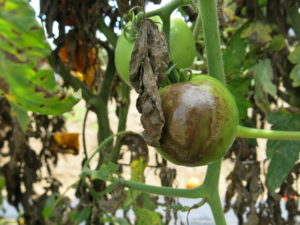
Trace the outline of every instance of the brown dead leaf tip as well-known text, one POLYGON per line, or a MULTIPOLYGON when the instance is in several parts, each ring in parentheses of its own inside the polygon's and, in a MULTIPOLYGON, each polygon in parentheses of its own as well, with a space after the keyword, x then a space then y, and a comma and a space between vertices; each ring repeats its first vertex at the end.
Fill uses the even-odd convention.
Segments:
POLYGON ((57 132, 53 134, 53 138, 51 143, 50 146, 50 151, 55 154, 60 153, 69 154, 78 155, 79 151, 79 133, 58 132, 57 132))
POLYGON ((168 45, 164 34, 160 32, 156 24, 152 21, 144 18, 141 23, 140 31, 132 53, 130 64, 130 81, 133 87, 139 95, 137 102, 137 108, 141 114, 141 122, 144 128, 143 136, 148 144, 155 147, 159 147, 159 142, 164 124, 164 118, 161 107, 161 99, 158 90, 163 77, 163 75, 168 66, 169 61, 168 56, 168 45))
POLYGON ((131 151, 132 152, 131 157, 131 162, 138 159, 143 158, 144 162, 148 162, 148 148, 147 144, 144 139, 140 134, 134 133, 130 133, 122 135, 121 140, 122 145, 127 145, 128 147, 131 151))

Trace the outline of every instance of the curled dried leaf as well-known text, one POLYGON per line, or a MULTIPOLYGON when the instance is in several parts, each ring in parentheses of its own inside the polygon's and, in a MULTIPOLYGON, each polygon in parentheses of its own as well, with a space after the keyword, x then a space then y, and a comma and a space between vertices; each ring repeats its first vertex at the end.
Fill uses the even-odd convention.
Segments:
POLYGON ((53 134, 53 137, 50 142, 49 150, 50 150, 52 154, 57 155, 55 154, 60 153, 69 154, 78 155, 79 151, 79 133, 58 132, 57 132, 53 134))
POLYGON ((130 81, 133 87, 139 95, 137 102, 137 108, 141 114, 141 122, 144 128, 143 136, 148 144, 155 147, 159 147, 159 142, 164 124, 164 119, 161 107, 161 99, 158 91, 164 72, 167 68, 169 60, 168 59, 168 47, 166 39, 163 33, 158 30, 158 28, 154 22, 150 20, 144 19, 141 23, 140 31, 132 55, 130 65, 130 81))
POLYGON ((111 198, 107 198, 107 196, 103 196, 101 199, 100 204, 100 209, 102 209, 104 211, 111 213, 115 213, 116 211, 120 206, 125 197, 124 192, 124 188, 122 184, 116 184, 113 189, 110 193, 111 198))
POLYGON ((129 134, 122 135, 121 142, 122 145, 127 145, 128 147, 132 152, 131 157, 131 161, 142 158, 144 159, 144 162, 148 162, 148 147, 143 137, 140 135, 136 133, 127 133, 129 134))
POLYGON ((118 9, 121 15, 122 14, 127 13, 129 10, 130 9, 129 0, 117 0, 118 9))

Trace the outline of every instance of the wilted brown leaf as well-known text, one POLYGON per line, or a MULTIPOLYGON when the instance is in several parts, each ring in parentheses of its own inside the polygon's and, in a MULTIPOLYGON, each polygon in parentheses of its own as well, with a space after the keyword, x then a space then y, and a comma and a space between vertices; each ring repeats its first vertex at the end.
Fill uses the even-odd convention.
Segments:
POLYGON ((121 15, 122 14, 126 13, 128 12, 130 8, 129 4, 129 0, 117 0, 118 9, 121 15))
POLYGON ((144 158, 144 162, 148 162, 148 147, 143 137, 138 134, 134 133, 127 133, 129 134, 122 135, 121 144, 123 145, 127 145, 128 147, 132 152, 131 157, 131 161, 142 158, 144 158))
POLYGON ((164 72, 168 65, 168 47, 166 39, 162 32, 159 31, 155 23, 150 20, 144 19, 141 23, 140 31, 132 55, 130 65, 130 81, 133 87, 139 95, 137 102, 137 108, 141 114, 141 121, 144 128, 143 136, 148 144, 155 147, 159 147, 159 142, 164 124, 164 119, 161 107, 161 99, 158 91, 164 72))
POLYGON ((57 133, 53 134, 53 138, 51 141, 49 149, 53 154, 62 153, 66 153, 76 155, 78 155, 79 151, 79 134, 77 133, 59 132, 55 132, 57 133))
POLYGON ((104 211, 112 213, 115 213, 117 209, 118 209, 125 197, 124 193, 124 189, 122 184, 116 184, 113 189, 112 192, 110 192, 111 197, 107 199, 107 196, 101 198, 100 205, 100 209, 102 209, 104 211))

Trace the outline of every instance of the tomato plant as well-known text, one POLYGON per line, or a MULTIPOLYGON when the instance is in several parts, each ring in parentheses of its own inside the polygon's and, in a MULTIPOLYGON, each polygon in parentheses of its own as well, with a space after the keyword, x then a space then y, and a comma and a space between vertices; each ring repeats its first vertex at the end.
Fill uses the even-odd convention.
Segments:
MULTIPOLYGON (((34 11, 27 0, 2 0, 0 4, 0 96, 0 159, 5 159, 0 162, 0 209, 4 200, 21 210, 19 223, 36 224, 173 224, 179 211, 189 211, 209 203, 216 225, 226 225, 224 213, 231 208, 235 209, 240 224, 250 223, 265 224, 296 224, 299 192, 296 185, 299 178, 300 120, 300 82, 298 74, 300 62, 299 52, 300 28, 299 1, 253 1, 249 4, 234 4, 228 0, 219 5, 217 0, 172 0, 154 10, 147 11, 147 1, 158 5, 159 0, 137 1, 98 0, 88 1, 78 0, 40 1, 41 9, 40 15, 41 23, 37 23, 34 11), (207 166, 204 181, 194 178, 181 188, 174 187, 177 172, 190 177, 189 172, 195 168, 174 167, 169 161, 184 166, 207 166), (136 100, 129 97, 131 87, 139 94, 135 103, 144 129, 142 133, 131 131, 138 127, 127 126, 127 117, 131 119, 134 115, 128 115, 130 103, 136 100), (69 159, 60 164, 67 179, 68 171, 77 172, 74 167, 81 168, 76 180, 64 180, 62 189, 53 169, 60 159, 60 153, 69 159), (226 178, 228 183, 226 197, 221 202, 219 179, 224 155, 225 163, 233 169, 226 178), (79 104, 83 127, 73 124, 74 113, 65 116, 79 100, 86 104, 79 104), (190 208, 178 204, 171 197, 202 199, 190 208), (147 169, 155 168, 155 179, 160 179, 162 186, 147 185, 147 169), (118 33, 123 18, 131 18, 132 26, 129 22, 119 38, 118 33), (266 148, 257 145, 256 138, 268 138, 266 148), (148 150, 149 145, 157 148, 166 160, 148 150), (288 216, 284 218, 281 207, 280 199, 284 199, 288 216), (50 47, 45 37, 42 25, 54 44, 50 47), (132 57, 131 86, 129 85, 128 68, 132 57), (268 123, 277 131, 258 129, 254 127, 264 127, 268 123), (76 195, 64 196, 72 188, 76 188, 76 195), (170 18, 175 11, 185 19, 170 18), (123 211, 122 218, 118 217, 117 210, 123 211), (124 81, 116 80, 117 72, 124 81), (158 199, 154 194, 168 197, 158 199), (195 42, 197 42, 197 53, 195 58, 195 42), (110 117, 114 111, 118 117, 110 117), (136 42, 136 51, 131 52, 136 42), (258 155, 267 155, 262 160, 258 155), (198 76, 205 73, 211 76, 198 76)), ((74 108, 77 120, 78 108, 74 108)))
POLYGON ((161 95, 162 103, 162 107, 165 119, 165 125, 161 140, 161 147, 157 150, 167 159, 176 164, 188 166, 196 166, 208 164, 223 157, 235 139, 239 120, 238 115, 238 110, 234 99, 226 87, 217 80, 209 76, 196 76, 193 81, 173 84, 163 89, 161 95))
MULTIPOLYGON (((186 68, 190 67, 194 60, 196 53, 195 44, 193 36, 191 31, 187 24, 180 18, 171 18, 170 28, 169 49, 169 56, 171 61, 175 64, 177 69, 186 68)), ((126 29, 130 29, 131 23, 129 23, 125 26, 125 30, 121 34, 118 39, 115 51, 115 63, 117 71, 121 78, 126 84, 130 85, 129 78, 129 66, 131 55, 135 42, 134 37, 129 37, 125 35, 126 29)), ((161 30, 162 28, 162 23, 159 17, 150 18, 155 21, 161 30)))

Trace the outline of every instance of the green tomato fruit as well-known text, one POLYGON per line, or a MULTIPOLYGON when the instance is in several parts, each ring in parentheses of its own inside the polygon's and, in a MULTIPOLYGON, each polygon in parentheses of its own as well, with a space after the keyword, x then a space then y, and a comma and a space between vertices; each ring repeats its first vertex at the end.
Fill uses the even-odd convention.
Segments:
POLYGON ((177 69, 186 68, 190 67, 193 63, 196 53, 195 43, 192 32, 191 30, 183 20, 179 18, 173 18, 171 19, 170 28, 170 39, 169 43, 170 47, 170 60, 177 65, 176 66, 177 69))
MULTIPOLYGON (((191 30, 183 20, 179 18, 171 18, 170 29, 170 37, 169 44, 170 58, 176 65, 176 69, 186 68, 190 67, 194 60, 196 54, 195 43, 191 30)), ((115 51, 115 63, 116 69, 122 80, 129 85, 130 84, 129 77, 129 66, 132 52, 135 42, 134 40, 128 40, 125 36, 123 31, 118 39, 115 51)), ((152 17, 151 19, 156 22, 160 30, 162 30, 162 23, 160 17, 152 17)), ((125 26, 131 26, 129 24, 125 26)))
POLYGON ((191 167, 205 165, 222 158, 231 146, 236 136, 239 119, 237 106, 232 95, 222 83, 215 79, 209 76, 198 76, 187 82, 173 84, 161 90, 161 94, 162 108, 165 119, 165 124, 160 142, 161 146, 157 151, 166 159, 178 165, 191 166, 191 167))

